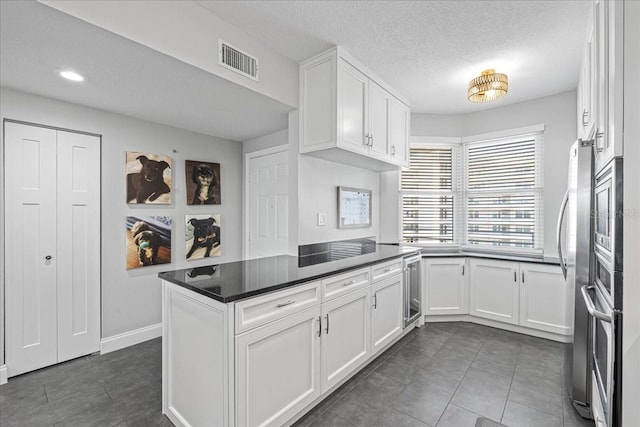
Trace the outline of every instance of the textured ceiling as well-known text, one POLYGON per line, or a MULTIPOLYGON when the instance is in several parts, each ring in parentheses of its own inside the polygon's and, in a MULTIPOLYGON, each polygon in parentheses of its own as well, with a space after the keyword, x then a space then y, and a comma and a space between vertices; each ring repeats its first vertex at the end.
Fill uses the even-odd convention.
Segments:
POLYGON ((304 60, 334 45, 340 45, 410 100, 413 112, 436 113, 466 113, 536 98, 576 88, 591 1, 529 1, 525 0, 445 1, 203 1, 197 2, 223 19, 261 40, 268 46, 297 62, 304 60), (466 98, 466 84, 486 67, 509 74, 510 90, 506 98, 489 104, 472 104, 466 98))
MULTIPOLYGON (((413 112, 460 114, 540 97, 576 88, 590 2, 586 1, 308 1, 197 1, 201 6, 262 41, 265 45, 298 62, 339 44, 411 101, 413 112), (489 67, 510 75, 510 91, 506 98, 487 104, 471 104, 466 98, 467 81, 489 67)), ((34 1, 0 1, 0 85, 28 92, 225 138, 242 141, 286 128, 290 107, 34 1), (90 76, 89 84, 75 85, 59 78, 53 71, 70 65, 90 76)))
POLYGON ((0 85, 10 88, 118 113, 138 118, 233 140, 243 141, 286 128, 291 107, 197 68, 41 4, 29 1, 8 1, 0 0, 0 85), (69 66, 91 77, 86 83, 77 84, 61 79, 55 71, 69 66))

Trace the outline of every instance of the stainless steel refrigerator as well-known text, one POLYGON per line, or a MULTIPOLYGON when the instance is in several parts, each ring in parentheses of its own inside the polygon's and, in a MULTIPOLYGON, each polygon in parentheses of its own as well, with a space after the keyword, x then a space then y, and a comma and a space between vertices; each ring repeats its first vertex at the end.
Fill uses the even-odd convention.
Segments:
POLYGON ((574 334, 565 354, 565 369, 570 397, 574 407, 582 417, 595 419, 597 427, 611 427, 619 425, 621 410, 622 370, 620 349, 622 342, 622 205, 622 158, 615 158, 600 171, 594 172, 594 152, 591 142, 578 140, 571 146, 568 176, 568 186, 558 220, 558 250, 562 268, 568 283, 574 292, 574 334), (564 251, 562 240, 564 224, 564 251))

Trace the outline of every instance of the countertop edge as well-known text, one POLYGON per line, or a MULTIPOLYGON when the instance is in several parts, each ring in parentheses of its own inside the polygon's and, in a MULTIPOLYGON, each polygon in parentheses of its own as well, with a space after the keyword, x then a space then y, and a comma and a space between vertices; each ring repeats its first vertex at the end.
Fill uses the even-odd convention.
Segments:
POLYGON ((171 277, 162 276, 169 272, 162 272, 158 273, 158 278, 185 288, 225 304, 245 299, 291 287, 318 280, 335 275, 395 259, 414 255, 421 252, 422 248, 413 248, 413 250, 408 250, 401 254, 396 254, 383 257, 374 261, 368 261, 355 265, 337 269, 330 272, 319 274, 302 279, 285 282, 265 288, 244 293, 240 295, 236 295, 229 297, 222 297, 207 291, 171 277))
POLYGON ((444 253, 440 252, 422 252, 422 258, 452 258, 456 257, 463 258, 471 258, 488 259, 508 261, 533 263, 540 264, 555 265, 560 266, 560 261, 555 258, 533 258, 521 256, 517 256, 497 254, 493 254, 469 252, 448 252, 444 253))

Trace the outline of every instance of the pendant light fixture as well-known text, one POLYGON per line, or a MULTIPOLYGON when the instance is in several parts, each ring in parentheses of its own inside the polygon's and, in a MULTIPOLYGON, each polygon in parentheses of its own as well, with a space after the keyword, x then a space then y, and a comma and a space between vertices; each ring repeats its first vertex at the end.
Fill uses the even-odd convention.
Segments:
POLYGON ((475 78, 470 81, 468 87, 468 99, 473 102, 489 102, 500 98, 506 95, 508 90, 508 78, 506 74, 496 73, 494 69, 489 69, 482 71, 481 76, 475 78))

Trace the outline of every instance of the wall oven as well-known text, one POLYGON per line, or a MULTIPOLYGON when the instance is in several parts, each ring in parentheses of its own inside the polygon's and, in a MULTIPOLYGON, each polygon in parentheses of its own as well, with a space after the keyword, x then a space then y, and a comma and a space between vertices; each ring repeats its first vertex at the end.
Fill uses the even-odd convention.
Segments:
POLYGON ((612 271, 622 271, 622 237, 621 230, 623 218, 622 213, 622 159, 615 158, 595 176, 594 207, 592 214, 594 221, 594 237, 595 249, 598 254, 610 262, 612 271))
POLYGON ((621 403, 621 360, 620 356, 621 344, 621 313, 610 305, 604 294, 597 285, 582 286, 582 292, 591 320, 592 385, 591 396, 593 415, 597 427, 611 427, 620 425, 621 403))
POLYGON ((410 257, 404 258, 404 326, 405 328, 419 318, 421 314, 421 282, 420 278, 421 264, 421 255, 418 255, 410 257))

